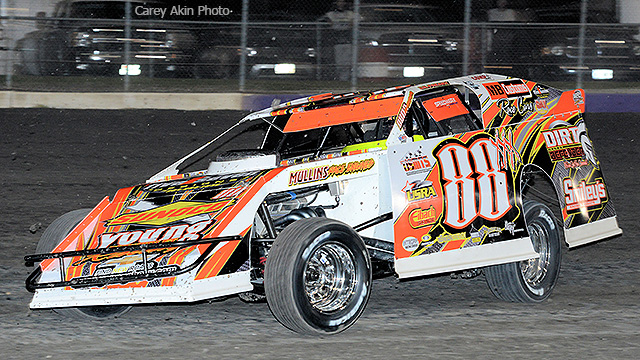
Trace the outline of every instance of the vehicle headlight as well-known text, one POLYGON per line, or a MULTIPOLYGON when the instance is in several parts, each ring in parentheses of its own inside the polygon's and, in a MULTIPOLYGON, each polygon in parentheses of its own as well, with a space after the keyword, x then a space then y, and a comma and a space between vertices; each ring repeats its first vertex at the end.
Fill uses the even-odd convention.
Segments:
POLYGON ((458 43, 457 41, 453 41, 447 40, 448 41, 444 41, 446 51, 457 51, 458 49, 458 43))
POLYGON ((90 41, 90 34, 86 32, 75 32, 72 34, 72 38, 71 40, 72 46, 81 47, 87 47, 90 41))
POLYGON ((305 51, 305 55, 309 57, 316 57, 317 54, 315 48, 307 48, 305 51))
MULTIPOLYGON (((251 57, 255 56, 259 53, 258 52, 255 48, 251 47, 246 47, 245 50, 246 56, 251 57)), ((237 48, 236 51, 237 55, 240 56, 242 55, 242 50, 241 48, 237 48)))
POLYGON ((177 38, 176 34, 172 33, 167 33, 165 37, 165 46, 168 47, 172 47, 176 44, 177 38))
MULTIPOLYGON (((188 32, 182 32, 167 32, 165 36, 165 46, 170 48, 180 46, 180 48, 188 48, 194 41, 194 37, 188 32)), ((164 30, 156 30, 160 32, 164 30)))
POLYGON ((549 47, 543 47, 541 50, 542 55, 550 55, 561 56, 565 54, 565 47, 563 46, 551 46, 549 47))

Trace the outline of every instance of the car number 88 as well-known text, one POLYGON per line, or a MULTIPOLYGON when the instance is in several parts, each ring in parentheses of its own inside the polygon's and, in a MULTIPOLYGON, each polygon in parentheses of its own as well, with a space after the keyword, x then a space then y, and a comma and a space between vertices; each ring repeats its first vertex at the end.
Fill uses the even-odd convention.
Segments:
POLYGON ((444 193, 446 204, 444 223, 455 228, 465 228, 478 217, 493 221, 500 219, 511 207, 509 199, 506 172, 499 170, 499 157, 497 147, 488 139, 478 139, 469 148, 457 143, 450 143, 441 148, 436 154, 442 170, 441 176, 444 181, 444 193), (471 166, 471 160, 475 165, 475 171, 471 166))

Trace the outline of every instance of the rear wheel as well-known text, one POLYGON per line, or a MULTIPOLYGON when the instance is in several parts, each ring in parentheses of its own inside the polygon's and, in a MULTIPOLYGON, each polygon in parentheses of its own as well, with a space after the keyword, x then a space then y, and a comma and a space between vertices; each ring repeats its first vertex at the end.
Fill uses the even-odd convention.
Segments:
POLYGON ((268 255, 265 270, 265 290, 269 307, 276 319, 289 329, 303 334, 332 334, 340 332, 351 326, 360 317, 369 299, 371 288, 371 266, 368 253, 360 236, 349 226, 338 221, 324 218, 310 218, 297 221, 283 230, 275 241, 268 255))
MULTIPOLYGON (((90 209, 78 209, 64 214, 52 222, 47 228, 38 242, 36 249, 36 253, 50 253, 73 229, 78 224, 89 214, 90 209)), ((99 319, 115 317, 124 313, 130 309, 130 306, 87 306, 89 307, 65 308, 57 308, 53 310, 60 314, 68 317, 85 319, 88 317, 99 319)))
POLYGON ((485 268, 486 281, 494 295, 503 300, 515 302, 539 302, 549 297, 558 279, 561 260, 561 243, 560 230, 555 221, 551 210, 546 206, 536 201, 524 200, 525 217, 528 231, 534 250, 539 254, 539 258, 492 266, 485 268))

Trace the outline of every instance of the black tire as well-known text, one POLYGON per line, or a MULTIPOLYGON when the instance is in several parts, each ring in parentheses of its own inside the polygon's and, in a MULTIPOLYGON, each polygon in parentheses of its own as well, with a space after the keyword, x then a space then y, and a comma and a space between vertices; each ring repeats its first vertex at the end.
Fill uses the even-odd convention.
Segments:
MULTIPOLYGON (((37 245, 36 250, 38 254, 51 252, 73 229, 83 218, 87 216, 92 209, 77 209, 64 214, 56 219, 46 228, 37 245)), ((53 310, 57 313, 72 318, 81 319, 86 320, 87 317, 98 319, 102 319, 115 317, 125 313, 132 307, 124 306, 114 305, 116 306, 92 306, 72 308, 57 308, 53 310)))
POLYGON ((554 219, 553 212, 546 206, 536 201, 526 199, 523 203, 527 228, 535 251, 541 254, 539 258, 487 267, 484 271, 487 283, 493 294, 503 300, 513 302, 540 302, 548 298, 556 284, 559 275, 562 253, 562 242, 560 234, 561 230, 554 219))
POLYGON ((268 255, 265 270, 265 289, 268 305, 275 318, 286 327, 296 332, 304 334, 334 334, 342 331, 354 324, 366 307, 371 291, 371 262, 363 241, 351 227, 339 221, 319 217, 299 220, 284 229, 276 239, 268 255))

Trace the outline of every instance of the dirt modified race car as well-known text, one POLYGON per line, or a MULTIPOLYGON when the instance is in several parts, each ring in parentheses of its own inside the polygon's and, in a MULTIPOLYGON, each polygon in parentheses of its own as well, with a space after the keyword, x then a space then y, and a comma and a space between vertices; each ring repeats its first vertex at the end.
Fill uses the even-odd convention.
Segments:
POLYGON ((238 294, 245 300, 265 298, 274 317, 289 329, 302 333, 337 333, 351 326, 361 315, 372 291, 372 279, 392 274, 403 280, 437 273, 484 274, 492 293, 507 301, 538 302, 548 298, 557 281, 564 242, 571 248, 621 233, 603 174, 584 122, 584 91, 560 91, 534 82, 497 75, 482 74, 423 84, 391 88, 367 93, 322 94, 296 100, 247 115, 227 131, 139 185, 119 189, 111 201, 107 196, 93 209, 71 211, 57 219, 45 230, 34 255, 24 257, 28 266, 39 263, 27 280, 27 288, 35 292, 30 308, 53 308, 60 313, 106 317, 120 314, 134 304, 192 302, 238 294), (229 145, 241 145, 241 149, 228 150, 229 145))

